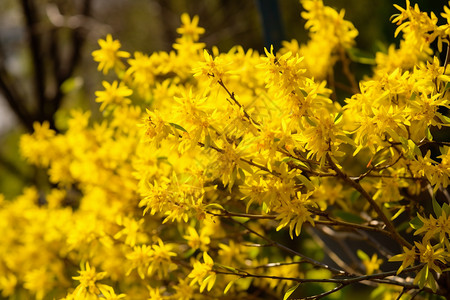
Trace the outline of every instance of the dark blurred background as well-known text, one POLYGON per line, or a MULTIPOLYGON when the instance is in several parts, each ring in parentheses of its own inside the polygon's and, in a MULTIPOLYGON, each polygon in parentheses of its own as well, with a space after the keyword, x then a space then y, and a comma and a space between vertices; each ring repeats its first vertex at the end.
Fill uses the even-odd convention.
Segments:
MULTIPOLYGON (((169 0, 0 0, 0 191, 8 199, 20 193, 24 186, 31 184, 45 185, 41 171, 31 167, 21 160, 18 150, 18 141, 21 134, 32 131, 32 122, 48 120, 53 128, 64 130, 64 120, 70 109, 76 107, 98 111, 94 93, 104 77, 96 70, 97 65, 92 59, 91 52, 98 48, 97 40, 109 33, 121 41, 123 49, 131 52, 138 51, 149 53, 156 51, 169 51, 177 36, 176 29, 181 24, 180 17, 183 12, 200 16, 200 26, 207 30, 201 40, 209 48, 215 45, 222 51, 227 51, 234 45, 242 45, 245 49, 252 48, 262 53, 269 40, 267 29, 274 29, 287 40, 296 39, 301 43, 307 41, 307 33, 304 28, 304 20, 299 16, 302 9, 298 0, 205 0, 201 1, 169 0)), ((393 36, 395 28, 389 21, 390 16, 396 12, 393 2, 405 7, 404 1, 379 0, 324 0, 325 4, 346 11, 346 19, 352 21, 360 33, 357 39, 357 47, 370 55, 396 41, 393 36)), ((422 11, 434 11, 438 15, 447 1, 418 1, 422 11)), ((354 70, 358 75, 370 72, 369 66, 353 65, 354 70)))

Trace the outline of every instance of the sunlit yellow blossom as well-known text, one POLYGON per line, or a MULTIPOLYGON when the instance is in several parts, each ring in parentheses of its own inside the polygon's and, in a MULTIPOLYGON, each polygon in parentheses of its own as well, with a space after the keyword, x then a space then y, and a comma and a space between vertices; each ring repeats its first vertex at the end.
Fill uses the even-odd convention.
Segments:
MULTIPOLYGON (((25 188, 22 195, 8 199, 0 194, 0 291, 3 298, 46 299, 196 299, 217 298, 242 299, 261 297, 282 299, 299 296, 295 282, 305 280, 326 293, 312 296, 344 297, 340 287, 362 280, 380 285, 372 295, 382 292, 386 299, 396 298, 405 284, 423 293, 445 294, 445 271, 450 262, 450 208, 446 200, 450 176, 450 147, 441 135, 450 124, 448 116, 450 69, 443 60, 442 46, 447 43, 450 26, 407 2, 394 18, 400 42, 370 55, 376 58, 362 57, 355 39, 358 33, 353 24, 344 18, 345 11, 326 6, 322 0, 301 0, 309 40, 284 42, 280 52, 271 47, 260 52, 235 46, 225 53, 213 45, 207 50, 198 40, 203 31, 196 16, 182 15, 180 28, 171 50, 151 53, 135 51, 132 57, 120 49, 120 43, 108 35, 93 54, 100 70, 111 77, 95 94, 102 113, 62 107, 53 122, 34 123, 34 133, 22 134, 19 153, 37 169, 31 174, 38 187, 25 188), (371 242, 364 246, 373 256, 358 250, 347 267, 345 258, 332 255, 336 248, 332 240, 345 243, 345 253, 355 253, 354 244, 345 242, 349 238, 370 238, 376 235, 389 237, 392 260, 399 269, 380 271, 386 251, 371 242), (352 74, 356 63, 368 63, 367 74, 352 74), (377 276, 355 276, 359 271, 377 276), (322 259, 325 250, 330 264, 322 259), (384 288, 390 282, 394 288, 384 288)), ((5 178, 5 184, 16 185, 14 178, 5 178)), ((450 10, 447 6, 442 16, 450 19, 450 10)))
POLYGON ((190 285, 191 286, 198 282, 200 285, 200 292, 202 292, 206 287, 208 291, 211 290, 214 285, 216 278, 216 274, 212 270, 214 263, 213 259, 206 253, 208 252, 203 252, 203 258, 204 264, 199 261, 195 261, 193 265, 193 269, 187 277, 192 278, 190 285))
POLYGON ((98 284, 98 287, 103 298, 104 297, 105 299, 116 300, 126 298, 126 296, 125 294, 121 294, 117 295, 112 287, 107 285, 102 284, 98 284))
POLYGON ((202 251, 206 251, 208 250, 208 246, 210 242, 210 238, 202 231, 200 235, 197 232, 194 227, 188 227, 188 235, 182 236, 188 241, 188 245, 192 248, 195 249, 199 249, 202 251))
POLYGON ((12 295, 13 294, 17 284, 17 277, 12 274, 6 274, 8 275, 0 276, 0 285, 1 295, 6 298, 7 297, 12 295))
POLYGON ((111 34, 108 34, 105 40, 101 39, 100 38, 98 42, 101 48, 102 49, 96 50, 92 53, 95 62, 99 62, 98 70, 103 72, 103 74, 107 74, 110 69, 114 68, 116 71, 121 70, 125 67, 120 58, 126 58, 131 55, 127 52, 123 51, 119 51, 121 45, 118 40, 113 40, 111 34))
POLYGON ((132 247, 134 247, 138 238, 138 236, 144 235, 139 232, 142 231, 142 225, 144 221, 143 219, 137 221, 133 219, 125 217, 123 218, 118 218, 117 222, 120 226, 121 224, 124 228, 113 236, 115 237, 113 238, 118 239, 122 237, 122 236, 126 236, 125 243, 131 246, 132 247))
POLYGON ((177 299, 184 300, 189 300, 193 298, 194 296, 195 291, 193 287, 189 285, 188 281, 188 277, 183 279, 179 278, 179 282, 174 286, 174 288, 176 292, 173 296, 177 299))
POLYGON ((130 274, 133 269, 137 269, 139 276, 143 279, 145 278, 148 268, 148 266, 152 257, 153 253, 151 246, 145 245, 141 245, 143 246, 138 246, 134 247, 133 252, 129 253, 126 257, 127 257, 127 259, 131 264, 128 269, 127 274, 130 274))
POLYGON ((54 282, 45 267, 41 267, 41 268, 33 270, 27 273, 25 277, 26 283, 25 281, 24 287, 29 290, 33 292, 38 300, 43 299, 46 293, 53 288, 54 282))
POLYGON ((133 91, 130 89, 122 82, 119 84, 116 80, 111 84, 103 80, 102 84, 105 89, 104 91, 96 91, 95 94, 97 97, 96 102, 102 103, 99 110, 103 111, 106 106, 114 104, 117 105, 125 105, 131 103, 131 100, 127 98, 127 97, 132 95, 133 91))
POLYGON ((80 282, 74 292, 75 297, 81 297, 87 294, 94 294, 98 295, 100 291, 97 285, 97 281, 102 279, 106 276, 106 272, 101 272, 97 273, 95 267, 91 267, 87 261, 86 265, 82 267, 81 271, 77 271, 80 275, 72 278, 80 282))
POLYGON ((181 27, 177 29, 177 33, 178 33, 185 36, 190 38, 194 41, 196 41, 199 39, 199 35, 203 34, 206 30, 204 28, 198 27, 199 18, 197 15, 192 18, 192 21, 191 19, 187 13, 183 13, 181 17, 182 24, 181 27))
POLYGON ((303 195, 298 191, 297 198, 293 200, 276 207, 274 209, 278 214, 277 219, 281 219, 277 229, 278 230, 289 225, 289 232, 292 239, 293 239, 293 233, 295 228, 295 234, 296 236, 300 235, 301 229, 304 222, 309 222, 314 226, 314 221, 312 217, 311 218, 311 213, 307 210, 306 206, 309 195, 303 195))

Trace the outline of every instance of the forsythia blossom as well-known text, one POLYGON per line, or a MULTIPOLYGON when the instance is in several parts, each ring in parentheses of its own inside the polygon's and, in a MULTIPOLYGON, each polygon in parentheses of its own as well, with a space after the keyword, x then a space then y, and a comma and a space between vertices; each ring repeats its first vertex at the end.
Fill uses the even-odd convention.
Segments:
POLYGON ((450 69, 432 49, 431 43, 436 40, 439 50, 448 42, 449 23, 450 9, 445 6, 442 23, 435 14, 422 12, 408 1, 393 18, 400 44, 387 47, 386 53, 378 52, 371 61, 374 73, 358 81, 351 72, 350 64, 355 60, 357 29, 346 19, 344 10, 337 11, 318 0, 300 0, 310 40, 303 44, 296 41, 285 42, 278 53, 271 47, 260 52, 236 46, 225 52, 200 42, 204 29, 199 26, 199 18, 183 14, 172 51, 149 54, 122 52, 120 42, 107 35, 92 54, 104 75, 113 70, 116 75, 94 94, 102 112, 97 120, 89 111, 73 110, 67 115, 65 128, 51 128, 48 121, 33 124, 34 132, 21 136, 20 152, 28 162, 47 171, 52 188, 28 188, 12 200, 0 195, 0 290, 2 297, 48 299, 205 299, 220 298, 225 292, 230 299, 250 299, 256 297, 288 298, 296 288, 294 284, 304 280, 321 286, 311 287, 340 294, 340 288, 358 280, 373 281, 383 288, 394 282, 386 297, 398 298, 402 285, 404 294, 417 290, 442 295, 448 291, 444 281, 450 260, 450 208, 446 189, 450 183, 450 144, 433 138, 449 126, 450 69), (349 264, 325 242, 328 238, 337 240, 358 263, 349 264), (347 238, 366 240, 374 253, 369 255, 347 248, 347 238), (373 233, 392 240, 395 246, 386 250, 374 242, 373 233), (336 263, 336 268, 318 261, 325 254, 321 245, 336 263), (384 264, 388 259, 399 265, 384 264))

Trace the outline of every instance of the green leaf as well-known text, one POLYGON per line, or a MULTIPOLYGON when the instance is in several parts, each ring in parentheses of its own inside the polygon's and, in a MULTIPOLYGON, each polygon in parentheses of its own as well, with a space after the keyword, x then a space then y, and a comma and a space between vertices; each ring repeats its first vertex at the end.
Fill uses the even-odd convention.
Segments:
POLYGON ((232 219, 240 223, 245 223, 251 219, 247 217, 242 217, 232 216, 232 219))
POLYGON ((224 265, 217 263, 213 264, 217 267, 219 267, 227 270, 233 273, 239 273, 238 270, 232 267, 224 265))
POLYGON ((424 266, 421 270, 416 276, 416 278, 420 278, 418 280, 418 284, 420 288, 423 288, 425 286, 426 280, 428 276, 428 267, 426 266, 424 266))
POLYGON ((307 189, 311 191, 315 189, 314 185, 312 183, 309 179, 304 176, 300 174, 299 174, 295 177, 298 178, 307 188, 307 189))
POLYGON ((365 222, 363 218, 362 218, 358 215, 346 211, 340 210, 338 210, 334 212, 334 215, 345 221, 354 223, 361 224, 365 222))
POLYGON ((188 258, 192 256, 196 251, 197 250, 192 248, 188 250, 184 253, 183 254, 182 256, 185 258, 188 258))
POLYGON ((433 140, 433 135, 432 137, 431 131, 429 127, 427 127, 426 134, 427 139, 431 141, 433 140))
POLYGON ((336 124, 340 122, 342 120, 343 112, 339 112, 335 117, 334 119, 334 123, 336 124))
POLYGON ((411 140, 408 140, 408 145, 409 147, 417 157, 420 157, 422 155, 420 150, 418 146, 411 140))
POLYGON ((208 149, 211 145, 211 136, 208 134, 206 134, 204 143, 205 147, 205 149, 208 149))
POLYGON ((443 203, 442 210, 446 213, 447 217, 450 216, 450 207, 447 203, 443 203))
POLYGON ((312 126, 317 126, 317 124, 307 116, 304 116, 304 117, 308 123, 312 126))
POLYGON ((416 230, 422 227, 423 226, 423 222, 417 217, 416 217, 412 219, 409 224, 410 224, 411 227, 416 230))
POLYGON ((245 181, 245 174, 242 168, 238 168, 238 172, 240 176, 240 179, 243 181, 245 181))
POLYGON ((347 50, 350 59, 353 61, 361 64, 374 65, 376 64, 375 57, 373 54, 368 53, 356 48, 351 48, 347 50))
POLYGON ((296 165, 303 167, 307 169, 309 169, 309 166, 308 166, 303 162, 300 160, 290 157, 284 157, 281 161, 281 162, 286 163, 292 162, 293 163, 296 165))
POLYGON ((403 222, 396 226, 397 231, 400 232, 407 230, 410 226, 410 224, 406 221, 404 222, 403 222))
POLYGON ((445 87, 444 90, 444 91, 448 91, 446 90, 450 89, 450 82, 447 82, 445 87))
POLYGON ((359 249, 357 251, 357 256, 363 261, 369 261, 370 259, 368 255, 363 251, 359 249))
POLYGON ((304 97, 307 97, 308 95, 308 93, 303 89, 299 89, 304 97))
POLYGON ((247 290, 250 286, 253 280, 253 278, 249 277, 245 278, 240 278, 240 279, 236 281, 236 285, 238 285, 241 291, 242 290, 247 290))
POLYGON ((396 219, 399 215, 405 211, 406 209, 403 205, 395 214, 391 219, 392 220, 396 219))
POLYGON ((232 280, 234 281, 230 281, 225 288, 223 293, 226 294, 235 282, 237 280, 232 280))
POLYGON ((61 84, 61 91, 65 94, 67 94, 80 88, 83 84, 83 79, 80 77, 70 77, 61 84))
POLYGON ((175 128, 184 132, 186 132, 188 131, 181 126, 175 123, 168 123, 175 128))
POLYGON ((211 204, 207 204, 205 207, 205 209, 210 208, 215 208, 220 210, 225 211, 225 210, 222 205, 221 205, 217 203, 209 203, 211 204))
POLYGON ((360 198, 361 194, 357 191, 352 191, 350 197, 351 203, 355 203, 360 198))
POLYGON ((435 215, 438 219, 442 214, 442 209, 441 207, 436 200, 434 195, 433 194, 432 200, 433 210, 435 214, 435 215))
POLYGON ((295 290, 299 287, 300 283, 297 284, 289 289, 288 290, 285 294, 283 298, 283 300, 287 300, 295 290))
POLYGON ((434 293, 435 292, 437 291, 437 283, 433 275, 430 273, 427 279, 428 284, 434 293))

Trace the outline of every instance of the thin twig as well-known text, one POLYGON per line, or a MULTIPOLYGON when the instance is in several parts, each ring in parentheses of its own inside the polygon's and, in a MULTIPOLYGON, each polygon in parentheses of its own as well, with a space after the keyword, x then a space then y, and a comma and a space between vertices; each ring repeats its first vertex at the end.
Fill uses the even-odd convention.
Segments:
POLYGON ((354 94, 360 93, 359 89, 358 84, 354 76, 353 72, 351 72, 350 67, 350 62, 346 56, 345 50, 341 47, 339 49, 340 58, 342 63, 343 71, 344 74, 348 80, 351 85, 353 95, 354 94))
POLYGON ((411 248, 412 246, 409 242, 404 239, 397 231, 394 225, 389 219, 383 212, 376 202, 362 186, 356 181, 350 178, 347 174, 343 173, 340 169, 334 162, 328 152, 327 155, 327 160, 331 167, 339 176, 342 179, 346 182, 361 194, 368 201, 370 205, 385 224, 388 230, 391 234, 391 237, 396 240, 399 244, 408 247, 406 248, 411 248))
POLYGON ((304 255, 296 251, 277 242, 272 240, 269 238, 261 234, 250 228, 244 224, 237 221, 233 219, 229 219, 232 221, 238 224, 253 234, 263 239, 274 246, 291 254, 294 255, 298 256, 304 260, 304 261, 309 263, 315 266, 329 270, 333 273, 339 274, 342 275, 348 275, 348 273, 344 271, 335 268, 328 265, 315 260, 304 255))
POLYGON ((310 300, 319 299, 336 292, 340 290, 346 286, 347 285, 341 284, 336 287, 326 292, 321 293, 321 294, 310 296, 294 299, 291 300, 310 300))
MULTIPOLYGON (((218 82, 219 85, 226 91, 230 98, 242 111, 247 119, 252 123, 257 126, 260 126, 260 123, 253 119, 247 112, 243 106, 236 98, 234 92, 230 92, 223 82, 222 79, 219 79, 218 82)), ((259 130, 261 129, 257 128, 258 131, 261 131, 259 130)))

